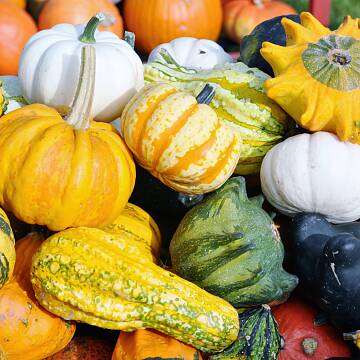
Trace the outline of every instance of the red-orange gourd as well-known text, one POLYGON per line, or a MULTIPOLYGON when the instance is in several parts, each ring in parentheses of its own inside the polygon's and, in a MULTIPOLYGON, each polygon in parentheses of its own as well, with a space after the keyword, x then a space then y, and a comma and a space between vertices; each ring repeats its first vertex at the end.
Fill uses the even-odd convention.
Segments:
POLYGON ((192 360, 196 359, 201 360, 202 358, 200 352, 194 348, 157 331, 148 329, 141 329, 133 332, 121 332, 118 339, 112 358, 112 360, 132 360, 155 359, 161 360, 172 359, 192 360))
POLYGON ((123 21, 118 9, 111 1, 107 0, 49 0, 44 5, 40 13, 38 23, 40 30, 51 28, 57 24, 63 23, 76 24, 87 23, 91 17, 100 12, 102 12, 109 15, 109 21, 104 23, 104 22, 99 26, 99 30, 104 31, 109 31, 113 32, 122 38, 124 30, 123 25, 123 21))
POLYGON ((134 32, 136 35, 136 47, 140 50, 148 53, 153 49, 160 44, 165 43, 179 37, 193 37, 213 40, 217 40, 221 30, 222 18, 222 8, 220 0, 127 0, 124 3, 124 18, 127 30, 134 32))
POLYGON ((103 339, 86 336, 81 336, 75 337, 72 340, 64 349, 52 356, 47 358, 46 360, 110 360, 112 355, 113 350, 113 346, 107 341, 103 339))
POLYGON ((282 1, 262 0, 229 0, 223 1, 224 21, 223 26, 225 34, 232 40, 239 43, 243 37, 251 33, 254 28, 259 24, 276 16, 292 14, 296 14, 296 11, 291 6, 281 2, 282 1))
POLYGON ((19 6, 7 0, 0 0, 0 75, 17 75, 20 57, 23 49, 28 40, 37 30, 35 23, 29 14, 19 6))
POLYGON ((30 278, 30 269, 32 257, 39 247, 44 238, 38 233, 31 233, 16 243, 16 262, 13 277, 0 291, 0 307, 1 311, 0 324, 0 347, 2 347, 6 358, 10 360, 41 360, 59 351, 67 345, 73 337, 75 330, 75 325, 66 322, 62 319, 51 314, 41 307, 35 298, 34 292, 31 285, 30 278))

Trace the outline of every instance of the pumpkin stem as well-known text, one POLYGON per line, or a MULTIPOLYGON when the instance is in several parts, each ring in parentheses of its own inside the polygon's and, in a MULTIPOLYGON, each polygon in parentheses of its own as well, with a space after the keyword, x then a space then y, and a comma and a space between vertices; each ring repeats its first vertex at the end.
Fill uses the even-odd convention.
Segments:
POLYGON ((211 102, 215 95, 215 91, 214 87, 208 84, 206 84, 202 91, 200 93, 196 98, 197 102, 200 104, 207 104, 207 105, 211 102))
POLYGON ((313 356, 314 355, 316 351, 318 346, 318 342, 313 338, 305 338, 302 342, 302 344, 301 345, 304 353, 309 356, 313 356))
POLYGON ((106 14, 99 12, 101 13, 98 13, 90 19, 85 28, 83 33, 79 38, 80 41, 86 43, 94 43, 96 42, 95 37, 95 32, 100 22, 102 22, 106 20, 106 14))
POLYGON ((93 94, 94 96, 95 78, 96 55, 94 46, 89 45, 82 47, 80 76, 74 100, 71 107, 72 109, 69 115, 67 116, 66 121, 76 129, 87 129, 90 125, 90 114, 92 106, 93 94))
POLYGON ((125 31, 124 37, 124 41, 126 41, 132 48, 133 50, 135 47, 135 34, 132 32, 125 31))

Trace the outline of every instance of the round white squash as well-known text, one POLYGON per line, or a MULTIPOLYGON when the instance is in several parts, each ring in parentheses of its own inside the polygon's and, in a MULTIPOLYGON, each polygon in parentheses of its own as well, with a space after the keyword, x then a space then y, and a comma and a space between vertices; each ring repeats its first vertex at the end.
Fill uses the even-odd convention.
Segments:
POLYGON ((128 101, 144 85, 143 74, 143 66, 139 57, 128 43, 113 33, 95 30, 98 23, 104 18, 99 14, 89 22, 93 21, 91 30, 85 38, 81 39, 85 29, 85 25, 59 24, 48 30, 43 30, 32 36, 26 45, 21 57, 18 76, 22 86, 24 98, 30 103, 41 103, 57 108, 65 108, 70 106, 74 98, 80 69, 81 49, 87 43, 92 43, 96 51, 96 73, 95 88, 92 109, 92 117, 99 121, 109 122, 119 117, 128 101))
POLYGON ((223 48, 214 41, 203 39, 198 39, 190 37, 182 37, 172 40, 171 42, 162 44, 153 49, 149 56, 148 62, 153 62, 158 59, 162 59, 160 52, 161 49, 165 49, 178 64, 184 67, 196 69, 211 69, 216 65, 230 62, 234 62, 231 56, 223 50, 223 48))
POLYGON ((301 212, 314 212, 324 215, 328 221, 335 223, 351 222, 360 218, 360 146, 355 144, 340 141, 335 135, 324 132, 318 132, 314 134, 303 134, 292 137, 277 145, 268 152, 263 161, 261 169, 261 182, 262 190, 268 201, 283 214, 293 216, 301 212))

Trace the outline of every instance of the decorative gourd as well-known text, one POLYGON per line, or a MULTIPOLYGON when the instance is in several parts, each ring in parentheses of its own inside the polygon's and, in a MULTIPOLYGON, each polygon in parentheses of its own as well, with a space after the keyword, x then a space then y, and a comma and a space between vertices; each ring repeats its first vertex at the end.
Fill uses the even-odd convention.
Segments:
POLYGON ((157 258, 159 257, 161 245, 161 235, 158 226, 149 214, 137 206, 132 204, 128 203, 119 217, 110 224, 102 228, 102 229, 108 233, 118 235, 129 241, 131 241, 136 245, 144 252, 143 256, 157 263, 157 258))
POLYGON ((40 303, 50 311, 66 319, 71 319, 106 328, 132 331, 142 328, 153 328, 204 351, 220 351, 227 347, 236 339, 239 329, 239 324, 236 310, 229 304, 223 300, 207 293, 198 287, 159 267, 150 260, 140 256, 134 250, 132 241, 100 230, 82 227, 70 229, 57 233, 46 240, 34 257, 31 274, 33 287, 40 303))
POLYGON ((75 332, 75 326, 49 313, 39 305, 35 298, 33 290, 30 281, 30 273, 31 259, 43 240, 42 236, 38 233, 32 233, 27 236, 16 243, 17 260, 14 272, 14 276, 0 291, 0 306, 1 310, 0 325, 0 344, 9 360, 22 360, 26 355, 26 360, 41 360, 59 351, 69 343, 75 332))
POLYGON ((326 221, 325 217, 318 214, 308 213, 299 214, 294 218, 292 227, 293 241, 292 245, 294 254, 292 261, 295 271, 299 276, 305 294, 312 300, 325 312, 335 325, 345 331, 352 331, 360 329, 360 294, 357 280, 360 275, 360 223, 354 223, 335 226, 326 221), (295 254, 302 254, 302 256, 295 256, 295 254))
POLYGON ((324 132, 319 132, 314 134, 301 134, 289 138, 269 151, 264 159, 261 170, 261 184, 263 192, 270 203, 282 213, 289 216, 302 212, 316 212, 322 214, 330 221, 336 223, 343 223, 357 220, 360 216, 360 174, 357 170, 360 166, 360 149, 358 145, 340 141, 335 135, 324 132), (336 167, 333 165, 336 160, 336 167))
POLYGON ((77 25, 63 24, 55 26, 52 29, 40 32, 33 36, 27 44, 22 55, 19 70, 19 77, 25 97, 29 103, 41 103, 53 107, 62 109, 71 105, 75 97, 77 80, 80 73, 79 65, 81 56, 81 48, 86 44, 92 44, 96 50, 96 57, 97 61, 95 87, 91 116, 99 121, 109 122, 120 116, 123 109, 130 99, 143 85, 143 66, 139 57, 127 42, 118 38, 114 33, 96 31, 96 26, 105 19, 105 15, 100 13, 93 17, 87 25, 77 25))
POLYGON ((4 286, 11 276, 14 268, 15 260, 15 241, 8 217, 2 209, 0 209, 0 289, 4 286))
MULTIPOLYGON (((316 324, 317 309, 313 307, 309 304, 295 297, 291 297, 285 304, 273 308, 273 313, 278 324, 280 333, 283 339, 283 345, 279 360, 296 360, 342 358, 347 358, 351 356, 351 352, 349 348, 332 326, 327 324, 316 324)), ((311 288, 311 292, 315 290, 315 288, 311 288)))
POLYGON ((271 218, 261 207, 263 200, 262 196, 248 199, 246 192, 244 177, 238 177, 228 180, 223 187, 190 210, 181 222, 171 241, 170 248, 172 267, 178 275, 198 285, 207 291, 226 300, 237 308, 248 306, 284 301, 297 284, 297 278, 283 270, 282 265, 284 254, 284 249, 278 232, 271 218))
POLYGON ((27 104, 25 100, 22 95, 22 91, 20 83, 17 76, 0 76, 0 116, 4 114, 24 106, 27 104))
POLYGON ((0 75, 17 75, 20 57, 25 45, 28 40, 37 30, 36 26, 29 14, 27 14, 25 10, 7 0, 0 0, 0 75))
MULTIPOLYGON (((264 59, 260 53, 263 42, 268 41, 274 44, 285 46, 286 44, 286 34, 281 22, 284 16, 279 16, 265 21, 256 26, 251 33, 243 38, 240 44, 240 60, 250 67, 255 67, 263 71, 273 77, 274 75, 273 71, 268 62, 264 59)), ((286 17, 300 24, 300 17, 297 15, 287 15, 286 17)))
MULTIPOLYGON (((116 6, 110 0, 47 0, 39 15, 38 24, 40 30, 49 29, 58 24, 79 24, 87 22, 93 15, 100 12, 108 14, 108 20, 100 26, 100 30, 112 32, 121 38, 122 38, 124 30, 122 18, 116 6)), ((108 54, 108 56, 113 56, 112 54, 108 54)))
POLYGON ((207 82, 216 89, 215 96, 210 105, 215 111, 222 122, 232 126, 241 136, 243 143, 239 161, 235 173, 243 175, 259 173, 262 160, 267 151, 283 139, 290 125, 286 114, 277 104, 266 96, 264 88, 264 81, 270 77, 257 69, 250 69, 242 63, 220 65, 210 70, 199 71, 182 68, 173 63, 171 57, 165 55, 164 60, 145 65, 144 69, 145 80, 149 82, 165 81, 170 82, 179 89, 188 91, 196 96, 207 82))
POLYGON ((2 117, 0 124, 0 132, 8 135, 0 137, 0 203, 22 220, 30 224, 46 225, 51 230, 56 230, 85 225, 97 227, 105 226, 117 218, 125 206, 133 188, 135 179, 135 168, 131 155, 117 132, 110 124, 90 122, 89 114, 95 79, 95 49, 89 44, 83 48, 83 60, 77 96, 70 114, 64 120, 57 111, 44 105, 33 104, 14 111, 2 117))
POLYGON ((201 360, 202 358, 201 354, 194 348, 157 331, 148 329, 140 329, 130 333, 126 332, 121 332, 118 339, 112 358, 112 360, 141 360, 148 359, 167 360, 171 359, 192 360, 201 360))
POLYGON ((240 155, 241 137, 228 126, 221 123, 214 111, 207 105, 214 95, 213 88, 207 85, 196 98, 187 92, 178 91, 172 84, 162 83, 155 83, 147 86, 134 97, 124 110, 122 117, 122 133, 126 142, 141 166, 145 168, 166 185, 177 191, 189 194, 200 194, 209 192, 221 186, 232 175, 240 155))
POLYGON ((269 306, 265 305, 260 307, 249 310, 243 310, 239 311, 240 329, 238 338, 230 347, 220 354, 211 355, 208 360, 233 360, 237 359, 252 360, 272 360, 277 359, 281 346, 281 341, 277 324, 272 314, 269 306))
POLYGON ((226 3, 223 8, 224 14, 223 28, 227 37, 236 42, 240 43, 243 37, 251 33, 257 25, 265 21, 281 15, 296 14, 295 9, 289 5, 280 1, 264 0, 233 0, 226 3))
POLYGON ((230 62, 233 62, 232 56, 225 52, 223 48, 215 42, 210 40, 187 37, 181 37, 173 40, 168 43, 162 44, 153 49, 149 56, 148 62, 152 62, 158 59, 162 59, 160 52, 161 49, 165 49, 176 62, 181 66, 197 69, 210 69, 217 65, 230 62))
POLYGON ((113 347, 108 341, 88 336, 75 336, 72 340, 64 349, 52 356, 47 358, 46 360, 107 360, 111 359, 113 347))
POLYGON ((360 31, 357 21, 348 16, 338 30, 331 32, 309 13, 301 13, 301 25, 285 18, 282 21, 287 37, 287 47, 279 46, 265 42, 261 51, 262 56, 269 62, 273 69, 276 77, 265 82, 268 96, 273 99, 303 127, 312 131, 325 131, 336 133, 342 141, 349 141, 360 143, 359 132, 360 107, 357 100, 360 96, 360 79, 358 75, 360 40, 360 31))
POLYGON ((143 0, 124 0, 124 19, 128 30, 134 32, 137 37, 137 41, 136 45, 138 49, 149 54, 156 46, 170 41, 179 37, 194 37, 202 39, 217 40, 221 31, 222 17, 222 9, 220 0, 198 0, 194 1, 182 0, 173 0, 170 2, 167 0, 147 0, 145 7, 143 0))

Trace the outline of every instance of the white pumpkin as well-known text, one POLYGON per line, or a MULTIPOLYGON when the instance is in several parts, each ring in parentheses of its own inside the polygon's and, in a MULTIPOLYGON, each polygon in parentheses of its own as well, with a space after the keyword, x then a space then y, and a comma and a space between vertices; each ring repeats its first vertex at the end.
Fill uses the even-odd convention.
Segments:
POLYGON ((41 103, 58 108, 65 108, 71 105, 74 98, 80 69, 81 49, 86 43, 92 43, 96 51, 96 70, 95 89, 91 116, 99 121, 109 122, 119 117, 123 109, 132 96, 144 85, 143 74, 143 66, 139 57, 128 43, 111 32, 103 32, 96 30, 98 23, 106 18, 103 14, 98 14, 90 20, 87 26, 83 25, 59 24, 48 30, 43 30, 32 36, 26 45, 21 57, 18 76, 22 87, 25 99, 30 103, 41 103))
POLYGON ((335 223, 351 222, 360 218, 360 145, 340 141, 335 135, 324 132, 318 132, 313 134, 302 134, 290 138, 272 148, 266 155, 263 161, 261 169, 261 182, 262 190, 268 201, 283 214, 293 216, 301 212, 314 212, 324 215, 328 221, 335 223))
POLYGON ((160 52, 161 49, 165 49, 178 64, 184 67, 196 69, 211 69, 216 65, 230 62, 234 62, 231 56, 225 52, 223 48, 214 41, 203 39, 198 39, 190 37, 182 37, 172 40, 171 42, 162 44, 153 49, 149 56, 148 62, 153 62, 158 59, 162 59, 160 52))

